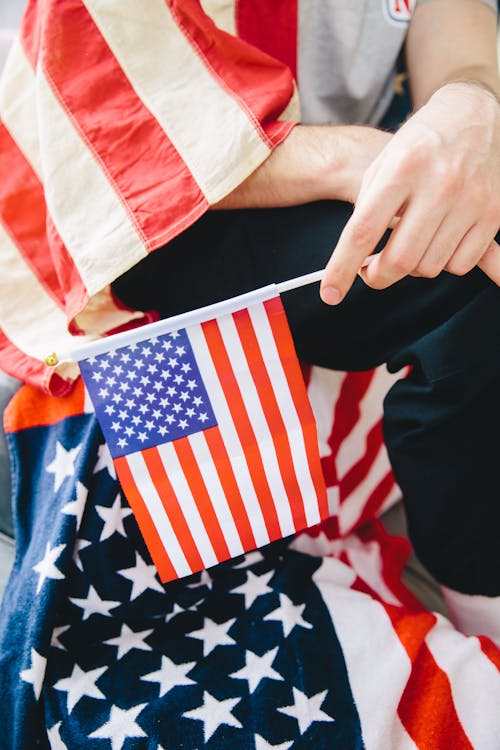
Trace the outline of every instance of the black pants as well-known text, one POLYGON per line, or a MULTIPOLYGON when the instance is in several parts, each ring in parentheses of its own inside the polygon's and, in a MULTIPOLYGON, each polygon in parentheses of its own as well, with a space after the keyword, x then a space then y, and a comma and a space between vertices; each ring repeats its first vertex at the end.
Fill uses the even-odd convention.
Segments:
MULTIPOLYGON (((316 284, 286 293, 283 298, 298 355, 303 362, 341 370, 366 370, 385 362, 392 372, 410 364, 411 374, 394 385, 384 403, 384 434, 395 476, 403 492, 410 538, 421 561, 442 584, 465 593, 500 595, 500 440, 500 290, 477 269, 460 279, 443 272, 436 280, 407 278, 382 292, 368 289, 359 278, 342 304, 334 309, 321 303, 316 284)), ((114 283, 117 295, 132 307, 158 310, 163 318, 259 287, 323 268, 352 209, 340 202, 322 202, 285 209, 250 210, 208 213, 184 234, 148 258, 114 283)))

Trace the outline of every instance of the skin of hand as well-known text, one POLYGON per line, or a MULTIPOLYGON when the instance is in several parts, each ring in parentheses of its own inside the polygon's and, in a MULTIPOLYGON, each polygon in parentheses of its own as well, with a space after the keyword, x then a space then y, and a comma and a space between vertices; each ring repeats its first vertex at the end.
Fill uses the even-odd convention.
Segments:
POLYGON ((497 51, 497 25, 495 13, 481 0, 421 0, 414 10, 406 41, 406 56, 413 102, 417 111, 400 129, 367 170, 355 203, 355 210, 327 266, 321 287, 321 294, 325 302, 335 304, 343 299, 358 272, 370 287, 383 289, 407 274, 432 277, 444 269, 456 275, 464 274, 477 264, 495 283, 500 284, 500 249, 493 239, 500 225, 500 85, 497 51), (389 242, 378 256, 371 255, 386 229, 395 226, 389 242))
POLYGON ((494 94, 478 84, 467 82, 448 83, 434 93, 425 105, 403 125, 365 172, 354 211, 327 266, 321 287, 322 299, 330 305, 342 301, 359 271, 368 286, 382 290, 407 275, 435 277, 444 269, 456 275, 463 275, 477 265, 496 283, 500 284, 500 249, 493 239, 500 225, 500 105, 494 94), (395 217, 400 217, 383 252, 366 261, 395 217))

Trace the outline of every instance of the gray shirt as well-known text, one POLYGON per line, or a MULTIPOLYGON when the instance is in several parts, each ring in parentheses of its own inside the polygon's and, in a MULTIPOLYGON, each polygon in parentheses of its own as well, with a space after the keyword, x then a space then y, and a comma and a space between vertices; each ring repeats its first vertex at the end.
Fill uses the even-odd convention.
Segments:
MULTIPOLYGON (((403 46, 411 16, 418 0, 299 0, 298 69, 298 84, 300 95, 302 121, 306 123, 351 123, 378 124, 394 94, 394 77, 397 60, 403 46)), ((477 0, 485 3, 496 11, 497 0, 477 0)))

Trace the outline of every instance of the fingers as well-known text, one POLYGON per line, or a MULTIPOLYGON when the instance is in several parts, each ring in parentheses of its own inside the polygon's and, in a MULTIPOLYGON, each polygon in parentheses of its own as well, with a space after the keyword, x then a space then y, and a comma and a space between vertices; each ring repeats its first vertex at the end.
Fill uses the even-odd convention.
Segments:
POLYGON ((496 284, 500 287, 500 246, 496 241, 492 241, 478 263, 479 268, 496 284))
POLYGON ((329 304, 336 304, 340 302, 350 288, 365 258, 372 253, 406 200, 408 196, 401 194, 399 189, 394 186, 383 190, 367 190, 365 194, 361 195, 351 218, 346 224, 335 249, 325 269, 320 291, 323 301, 329 304))
POLYGON ((410 205, 404 214, 383 250, 378 255, 374 256, 368 267, 361 269, 360 274, 366 284, 375 289, 384 289, 408 275, 413 274, 424 260, 428 248, 432 245, 433 239, 442 222, 443 208, 438 205, 433 206, 430 211, 426 204, 416 206, 410 205))

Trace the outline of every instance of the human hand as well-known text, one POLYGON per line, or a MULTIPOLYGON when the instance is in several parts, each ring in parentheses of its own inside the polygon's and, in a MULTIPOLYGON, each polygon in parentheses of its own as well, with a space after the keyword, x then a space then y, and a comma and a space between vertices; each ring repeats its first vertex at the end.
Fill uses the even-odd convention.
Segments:
POLYGON ((321 287, 323 301, 332 304, 340 302, 351 286, 358 272, 369 286, 378 289, 386 288, 407 275, 435 277, 444 269, 455 275, 463 275, 477 265, 496 283, 500 285, 500 249, 494 239, 500 225, 500 105, 493 95, 478 85, 470 83, 450 83, 437 91, 425 105, 399 130, 365 172, 353 215, 348 223, 326 268, 321 287), (397 225, 384 249, 369 262, 365 261, 372 253, 386 231, 398 217, 397 225))

